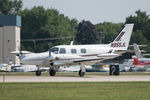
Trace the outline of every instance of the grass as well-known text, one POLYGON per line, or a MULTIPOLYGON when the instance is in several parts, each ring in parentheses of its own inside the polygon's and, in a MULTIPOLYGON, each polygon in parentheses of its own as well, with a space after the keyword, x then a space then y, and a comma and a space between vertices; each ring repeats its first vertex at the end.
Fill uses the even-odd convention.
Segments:
POLYGON ((99 82, 70 82, 60 83, 55 82, 53 83, 0 83, 0 100, 149 100, 150 98, 150 82, 99 82))
MULTIPOLYGON (((150 100, 150 82, 61 82, 63 83, 59 82, 47 83, 43 82, 45 83, 0 83, 0 100, 135 100, 150 100)), ((5 73, 6 76, 35 76, 35 73, 33 72, 29 73, 5 73)), ((78 76, 78 73, 76 72, 72 72, 74 73, 57 73, 56 76, 78 76)), ((109 75, 108 71, 107 73, 93 73, 90 72, 86 73, 86 76, 94 75, 101 76, 107 76, 109 75)), ((150 73, 124 73, 121 72, 120 74, 123 75, 150 75, 150 73)), ((42 73, 42 76, 49 76, 49 74, 47 73, 42 73)), ((0 77, 2 74, 4 73, 0 73, 0 77)))

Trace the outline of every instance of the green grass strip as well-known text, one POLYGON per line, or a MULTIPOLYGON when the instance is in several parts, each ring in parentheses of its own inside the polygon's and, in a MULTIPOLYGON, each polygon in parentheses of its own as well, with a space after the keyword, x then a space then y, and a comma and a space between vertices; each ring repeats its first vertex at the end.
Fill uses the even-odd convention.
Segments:
POLYGON ((0 100, 150 100, 150 82, 74 82, 56 82, 52 83, 0 83, 0 100))

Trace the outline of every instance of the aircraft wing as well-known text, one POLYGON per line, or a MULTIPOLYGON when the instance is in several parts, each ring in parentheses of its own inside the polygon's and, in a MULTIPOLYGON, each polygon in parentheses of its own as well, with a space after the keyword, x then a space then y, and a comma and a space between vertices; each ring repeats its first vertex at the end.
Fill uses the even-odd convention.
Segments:
POLYGON ((60 55, 56 57, 51 57, 51 56, 45 59, 45 60, 50 61, 48 60, 53 60, 55 66, 66 65, 75 65, 80 63, 91 64, 101 61, 108 59, 114 58, 114 57, 118 56, 118 54, 114 54, 112 53, 110 54, 100 54, 96 56, 90 57, 92 56, 88 57, 90 56, 82 56, 84 55, 79 56, 73 55, 75 56, 71 55, 67 55, 63 56, 65 55, 60 55))
POLYGON ((119 56, 118 54, 98 54, 100 55, 97 55, 97 57, 88 58, 90 57, 87 58, 75 60, 73 62, 75 63, 82 62, 95 61, 102 61, 107 59, 112 58, 119 56))
POLYGON ((84 59, 74 60, 73 63, 85 62, 92 61, 98 61, 96 60, 100 61, 104 59, 102 58, 86 58, 84 59))

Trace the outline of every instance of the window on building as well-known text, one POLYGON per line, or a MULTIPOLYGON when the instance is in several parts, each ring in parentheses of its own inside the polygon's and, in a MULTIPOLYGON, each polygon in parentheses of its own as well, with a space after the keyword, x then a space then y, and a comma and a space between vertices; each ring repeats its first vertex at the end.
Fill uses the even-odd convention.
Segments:
POLYGON ((66 49, 64 48, 60 48, 59 54, 60 53, 61 54, 65 54, 66 53, 66 49))
POLYGON ((71 49, 71 53, 74 54, 78 53, 77 52, 77 50, 75 49, 71 49))
POLYGON ((81 51, 81 53, 86 53, 86 49, 82 48, 81 51))

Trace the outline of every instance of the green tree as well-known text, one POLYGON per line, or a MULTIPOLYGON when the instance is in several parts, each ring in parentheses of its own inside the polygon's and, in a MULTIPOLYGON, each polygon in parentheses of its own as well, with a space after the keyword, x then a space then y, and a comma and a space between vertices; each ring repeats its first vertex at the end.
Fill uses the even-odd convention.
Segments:
POLYGON ((122 23, 114 24, 116 23, 107 22, 103 22, 105 23, 100 23, 96 25, 96 29, 97 31, 101 31, 102 35, 102 43, 106 43, 104 44, 112 42, 115 37, 116 35, 117 37, 117 35, 121 29, 121 27, 124 25, 122 23))
POLYGON ((133 33, 135 34, 132 34, 132 36, 131 41, 132 39, 131 43, 143 44, 148 43, 148 40, 150 43, 150 34, 149 36, 150 31, 149 26, 150 28, 150 20, 149 15, 146 14, 146 12, 143 12, 139 10, 135 12, 137 14, 134 16, 130 16, 126 18, 126 23, 134 23, 133 33))
POLYGON ((7 15, 11 14, 15 14, 15 15, 19 13, 19 12, 22 8, 23 4, 22 5, 22 0, 0 0, 0 14, 3 14, 7 15))
MULTIPOLYGON (((70 19, 62 14, 60 14, 58 10, 54 9, 46 9, 40 6, 36 7, 36 6, 31 9, 24 9, 24 10, 20 12, 20 14, 22 17, 22 23, 21 38, 24 39, 29 39, 46 38, 63 37, 73 37, 76 33, 76 28, 78 24, 77 20, 73 19, 70 19)), ((47 42, 36 42, 38 49, 33 50, 35 49, 33 48, 32 51, 37 52, 39 52, 46 51, 48 46, 47 44, 48 44, 48 40, 47 42)), ((52 45, 65 44, 69 42, 71 40, 69 39, 60 40, 56 40, 50 41, 49 42, 52 42, 52 45)), ((32 42, 28 43, 23 43, 24 50, 25 49, 29 47, 33 47, 33 44, 32 42)))
POLYGON ((143 44, 147 44, 148 42, 146 38, 145 38, 140 30, 135 31, 137 32, 132 32, 132 36, 130 40, 131 45, 133 43, 143 44))
POLYGON ((91 22, 87 21, 84 21, 84 20, 78 24, 76 37, 75 38, 76 42, 80 44, 92 44, 99 43, 100 39, 100 33, 97 32, 95 27, 91 22))

